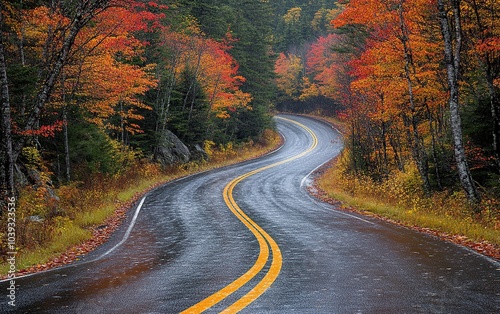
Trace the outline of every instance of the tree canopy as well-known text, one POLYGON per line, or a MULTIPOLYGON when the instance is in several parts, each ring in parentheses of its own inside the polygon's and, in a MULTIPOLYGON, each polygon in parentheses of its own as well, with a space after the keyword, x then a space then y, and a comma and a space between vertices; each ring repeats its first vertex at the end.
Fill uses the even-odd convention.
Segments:
MULTIPOLYGON (((393 171, 415 165, 424 190, 428 193, 461 184, 472 202, 480 198, 476 185, 497 187, 500 165, 499 43, 498 2, 490 0, 428 1, 404 0, 299 1, 295 0, 265 1, 121 0, 63 1, 1 0, 0 72, 2 105, 2 169, 0 173, 3 190, 13 190, 17 172, 28 164, 25 151, 38 151, 56 182, 70 181, 106 155, 134 154, 154 158, 166 130, 172 131, 190 148, 209 140, 219 144, 256 139, 270 126, 272 109, 335 114, 349 124, 348 145, 351 172, 369 174, 374 180, 384 180, 393 171), (95 145, 81 136, 85 128, 101 145, 95 145), (102 154, 92 147, 108 147, 102 154)), ((120 168, 106 167, 112 172, 120 168)))

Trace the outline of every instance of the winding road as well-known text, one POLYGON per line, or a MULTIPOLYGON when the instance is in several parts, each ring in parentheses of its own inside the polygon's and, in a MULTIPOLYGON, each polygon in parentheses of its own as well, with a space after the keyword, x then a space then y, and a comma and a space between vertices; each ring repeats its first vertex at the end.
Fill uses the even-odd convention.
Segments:
MULTIPOLYGON (((176 180, 150 192, 130 213, 128 219, 107 243, 71 266, 17 279, 16 312, 23 313, 181 313, 218 312, 268 313, 498 313, 500 309, 500 264, 464 248, 385 222, 341 211, 310 196, 305 188, 311 183, 313 170, 337 155, 342 147, 342 138, 330 125, 310 118, 288 115, 277 115, 276 120, 278 130, 284 135, 285 143, 279 150, 258 159, 176 180)), ((0 310, 9 310, 6 296, 0 310)))

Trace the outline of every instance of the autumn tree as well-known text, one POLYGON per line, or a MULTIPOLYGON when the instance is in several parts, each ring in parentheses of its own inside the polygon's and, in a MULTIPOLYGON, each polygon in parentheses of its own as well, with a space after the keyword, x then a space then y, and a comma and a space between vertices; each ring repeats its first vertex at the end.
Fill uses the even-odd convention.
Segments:
POLYGON ((488 156, 488 150, 475 148, 471 142, 464 141, 462 131, 472 129, 470 125, 463 127, 459 111, 465 107, 468 112, 480 112, 479 107, 487 95, 492 121, 490 125, 492 160, 497 160, 497 87, 495 81, 498 77, 497 65, 496 28, 492 19, 497 9, 495 5, 470 1, 437 2, 431 7, 427 1, 387 0, 351 0, 332 22, 338 35, 348 34, 353 29, 366 30, 367 36, 358 55, 351 54, 352 59, 347 61, 348 69, 332 68, 341 50, 339 43, 329 42, 330 51, 323 55, 320 43, 322 39, 313 44, 308 61, 314 74, 311 86, 329 86, 336 90, 341 90, 337 73, 348 71, 353 78, 343 100, 347 108, 346 112, 352 124, 352 136, 356 136, 360 145, 351 145, 360 151, 364 165, 382 177, 395 165, 400 169, 404 169, 408 153, 418 170, 424 188, 429 194, 435 187, 442 189, 452 172, 453 166, 449 161, 448 132, 452 133, 455 161, 460 182, 470 201, 476 203, 479 199, 468 163, 468 158, 475 158, 474 163, 482 162, 487 167, 488 156), (448 113, 451 119, 446 121, 448 113))
MULTIPOLYGON (((440 185, 439 164, 435 138, 437 137, 435 123, 440 120, 438 111, 440 99, 444 93, 438 89, 441 84, 438 63, 438 50, 434 32, 422 30, 426 24, 436 27, 436 23, 429 22, 435 13, 427 7, 426 2, 414 1, 410 5, 408 1, 382 1, 365 2, 361 1, 351 1, 346 8, 333 22, 336 27, 356 24, 363 25, 368 28, 370 35, 365 51, 355 65, 358 78, 353 84, 358 92, 365 93, 367 86, 373 86, 372 101, 383 104, 373 117, 381 117, 382 138, 381 145, 385 160, 387 143, 384 137, 394 132, 386 132, 387 121, 398 130, 402 125, 406 136, 406 142, 411 152, 413 161, 416 165, 423 183, 424 189, 429 193, 431 189, 428 152, 426 145, 428 137, 432 138, 434 166, 438 185, 440 185), (427 119, 430 133, 422 133, 422 123, 427 119), (374 16, 365 14, 366 10, 372 11, 374 16), (404 80, 398 79, 402 72, 404 80), (399 120, 401 123, 392 123, 399 120)), ((402 166, 400 153, 396 164, 402 166)))
MULTIPOLYGON (((46 31, 45 42, 42 49, 43 63, 39 68, 39 80, 37 84, 37 93, 31 105, 24 108, 23 117, 19 119, 17 127, 22 134, 27 134, 37 129, 39 119, 49 99, 55 85, 74 47, 76 38, 82 29, 96 16, 103 12, 112 5, 119 4, 116 0, 92 0, 75 4, 69 3, 52 2, 46 11, 49 25, 46 31)), ((11 110, 10 104, 7 100, 2 103, 4 118, 3 122, 6 142, 4 145, 7 163, 3 184, 12 191, 12 168, 29 138, 25 137, 18 137, 14 140, 12 133, 8 126, 8 114, 11 110)), ((2 18, 3 22, 7 21, 11 29, 15 29, 15 24, 19 22, 19 5, 22 9, 22 2, 16 2, 18 8, 11 5, 7 6, 6 2, 2 1, 2 18)), ((4 69, 7 63, 7 52, 4 45, 0 59, 4 61, 4 69)), ((23 52, 24 39, 16 41, 23 52)), ((8 90, 4 89, 4 100, 10 97, 8 90)), ((3 76, 4 83, 10 78, 3 76)), ((7 42, 3 39, 3 45, 7 42)))
MULTIPOLYGON (((244 2, 232 0, 215 1, 217 0, 199 1, 186 0, 175 3, 168 16, 167 24, 170 33, 174 33, 195 35, 198 31, 206 39, 211 39, 223 45, 228 45, 228 34, 231 38, 229 44, 231 50, 224 49, 234 60, 238 70, 237 76, 246 78, 238 83, 242 95, 252 95, 251 101, 248 106, 242 105, 232 106, 230 117, 226 119, 210 119, 211 129, 219 135, 223 133, 228 135, 223 141, 232 140, 240 141, 245 139, 259 136, 263 129, 270 126, 270 117, 268 113, 273 95, 274 89, 272 73, 274 61, 274 56, 270 48, 272 38, 271 33, 271 8, 269 3, 261 1, 253 2, 244 2)), ((212 98, 213 93, 208 93, 206 97, 212 98)), ((241 100, 235 99, 237 103, 241 100)))
POLYGON ((52 2, 48 7, 21 1, 18 5, 2 12, 10 16, 5 24, 10 36, 9 49, 3 56, 9 59, 8 67, 22 73, 37 72, 27 87, 21 90, 17 75, 10 82, 16 87, 10 96, 19 105, 14 108, 12 135, 14 139, 12 159, 15 164, 23 148, 27 145, 36 145, 40 147, 39 136, 52 136, 63 128, 65 134, 66 178, 69 179, 69 153, 67 140, 70 106, 77 107, 87 120, 118 131, 123 141, 126 133, 134 133, 140 131, 139 126, 131 121, 142 118, 133 108, 147 108, 136 96, 142 94, 155 84, 143 64, 138 64, 141 51, 145 44, 134 37, 135 33, 149 30, 161 15, 151 13, 147 8, 156 6, 153 0, 147 4, 134 1, 89 1, 72 6, 67 3, 52 2), (111 115, 116 115, 117 122, 112 122, 111 115))
MULTIPOLYGON (((344 83, 340 77, 347 74, 348 70, 348 65, 345 56, 347 55, 340 53, 336 53, 336 49, 341 47, 343 39, 337 34, 328 34, 330 35, 320 37, 311 45, 307 55, 306 66, 306 73, 309 77, 313 85, 317 86, 320 94, 326 97, 341 101, 340 92, 344 83)), ((307 97, 307 91, 306 89, 301 97, 307 97)))
POLYGON ((76 119, 83 118, 86 122, 95 124, 108 135, 124 144, 128 144, 130 135, 144 132, 136 122, 144 119, 139 110, 151 110, 139 97, 152 87, 156 86, 156 82, 151 75, 151 66, 141 61, 145 43, 136 38, 135 33, 142 31, 148 31, 154 28, 160 16, 156 14, 152 14, 143 6, 139 3, 130 3, 127 7, 112 7, 95 18, 92 24, 84 28, 76 39, 75 44, 79 49, 74 52, 64 69, 61 79, 55 87, 51 100, 47 108, 62 113, 64 124, 64 147, 66 180, 70 180, 70 155, 68 133, 76 119))
POLYGON ((281 52, 276 62, 275 71, 277 75, 277 79, 276 80, 278 89, 287 97, 293 99, 298 99, 302 91, 302 87, 304 76, 304 68, 302 59, 298 56, 293 54, 289 54, 288 56, 281 52))

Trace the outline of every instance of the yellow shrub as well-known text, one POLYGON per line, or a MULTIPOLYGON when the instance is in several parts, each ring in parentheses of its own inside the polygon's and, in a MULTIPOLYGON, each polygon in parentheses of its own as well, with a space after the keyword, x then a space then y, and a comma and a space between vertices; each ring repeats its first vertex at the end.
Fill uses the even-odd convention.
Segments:
POLYGON ((26 161, 25 165, 29 168, 38 168, 42 166, 42 159, 39 152, 37 148, 35 147, 27 146, 29 147, 24 147, 22 150, 22 156, 26 161))
POLYGON ((206 140, 204 142, 204 150, 206 153, 209 159, 211 159, 213 155, 213 148, 215 145, 214 141, 206 140))
POLYGON ((415 210, 424 204, 425 194, 422 187, 423 183, 415 165, 411 164, 407 166, 405 173, 399 170, 392 173, 386 181, 381 186, 381 192, 386 195, 394 205, 398 205, 415 210))

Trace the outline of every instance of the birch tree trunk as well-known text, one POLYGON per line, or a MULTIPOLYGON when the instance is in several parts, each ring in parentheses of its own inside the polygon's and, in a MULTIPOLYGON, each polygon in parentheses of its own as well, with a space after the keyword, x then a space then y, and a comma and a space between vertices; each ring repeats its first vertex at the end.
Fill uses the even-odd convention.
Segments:
POLYGON ((460 53, 462 41, 461 33, 460 10, 460 0, 451 0, 451 7, 453 11, 453 19, 448 19, 448 9, 445 7, 444 0, 438 0, 438 11, 444 44, 444 55, 447 72, 448 83, 450 92, 449 101, 450 119, 455 158, 459 176, 462 187, 466 193, 469 202, 476 204, 480 202, 480 198, 470 172, 470 169, 466 158, 463 140, 461 121, 459 110, 459 90, 458 79, 460 71, 460 53), (452 32, 454 32, 454 42, 452 32))

